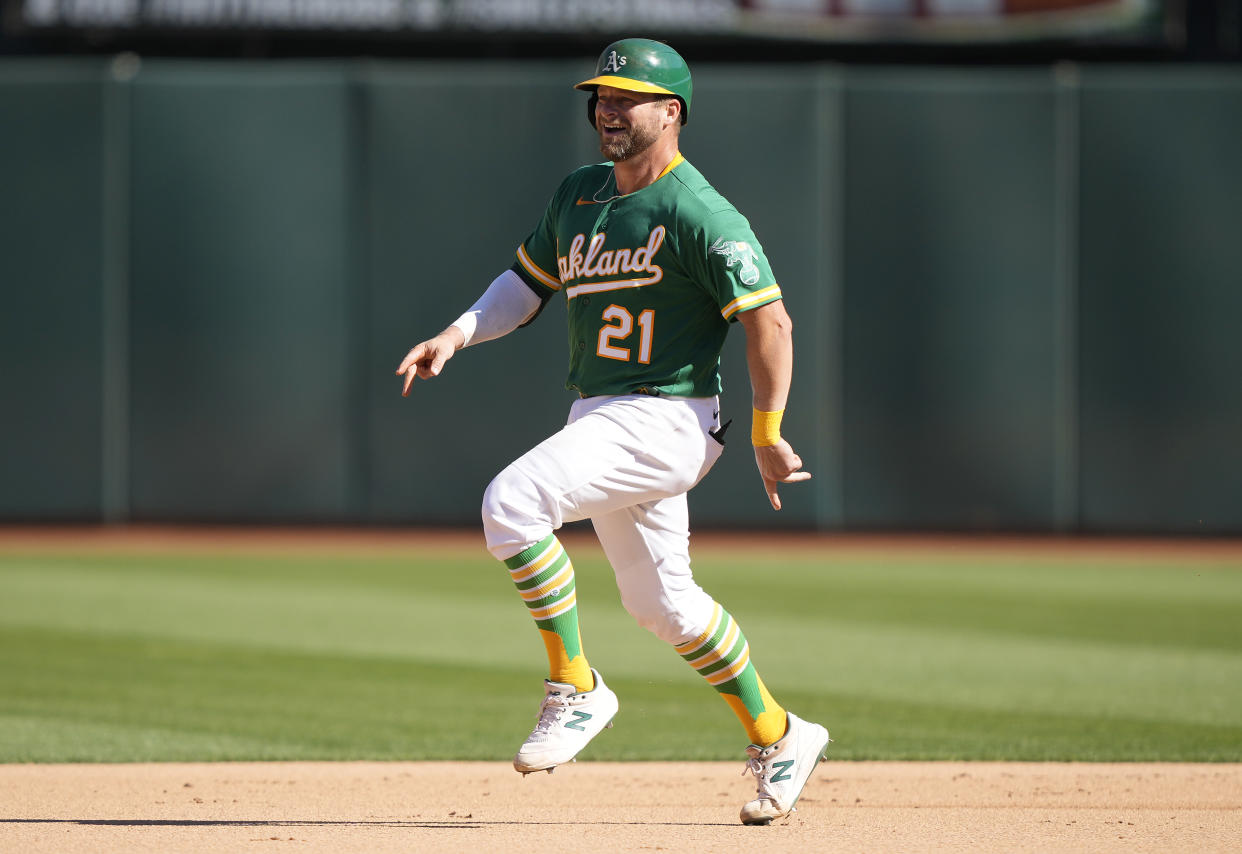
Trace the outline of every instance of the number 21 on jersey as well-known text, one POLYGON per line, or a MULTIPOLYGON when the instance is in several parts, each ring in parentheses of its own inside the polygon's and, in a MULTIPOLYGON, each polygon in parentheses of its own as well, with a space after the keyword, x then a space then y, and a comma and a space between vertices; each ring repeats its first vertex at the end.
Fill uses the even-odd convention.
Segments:
MULTIPOLYGON (((613 303, 603 313, 602 318, 606 323, 600 330, 598 338, 597 355, 606 358, 622 361, 629 361, 631 357, 631 348, 618 346, 613 342, 623 341, 631 336, 634 330, 635 318, 628 310, 613 303)), ((641 312, 636 318, 639 329, 638 354, 638 362, 642 364, 650 364, 655 310, 648 309, 641 312)))

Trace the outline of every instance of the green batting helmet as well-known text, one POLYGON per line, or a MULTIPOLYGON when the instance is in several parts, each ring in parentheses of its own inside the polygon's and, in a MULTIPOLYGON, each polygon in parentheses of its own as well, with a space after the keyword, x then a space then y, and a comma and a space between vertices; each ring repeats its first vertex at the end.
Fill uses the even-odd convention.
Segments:
POLYGON ((594 112, 597 99, 596 88, 603 85, 630 91, 668 95, 678 98, 681 103, 681 123, 687 123, 692 93, 692 81, 689 69, 683 58, 667 44, 644 38, 630 38, 617 41, 607 47, 599 57, 594 77, 577 84, 575 88, 592 92, 592 96, 588 103, 588 118, 593 128, 595 124, 594 112))

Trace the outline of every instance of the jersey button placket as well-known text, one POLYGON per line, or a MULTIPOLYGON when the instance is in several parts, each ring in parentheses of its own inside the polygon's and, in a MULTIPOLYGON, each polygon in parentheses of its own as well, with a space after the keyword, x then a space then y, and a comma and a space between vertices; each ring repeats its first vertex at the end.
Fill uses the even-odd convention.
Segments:
MULTIPOLYGON (((610 202, 601 205, 601 213, 597 219, 593 230, 591 234, 592 239, 598 234, 606 232, 607 224, 607 212, 610 202)), ((590 298, 582 295, 579 299, 582 306, 585 307, 590 305, 590 298)), ((585 342, 579 341, 579 350, 585 350, 585 342)))
MULTIPOLYGON (((598 234, 606 232, 608 223, 608 215, 613 200, 609 200, 599 206, 599 213, 590 236, 593 238, 598 234)), ((578 298, 582 307, 584 308, 590 305, 590 299, 587 295, 578 298)), ((577 342, 577 347, 580 352, 586 351, 586 343, 584 339, 577 342)))

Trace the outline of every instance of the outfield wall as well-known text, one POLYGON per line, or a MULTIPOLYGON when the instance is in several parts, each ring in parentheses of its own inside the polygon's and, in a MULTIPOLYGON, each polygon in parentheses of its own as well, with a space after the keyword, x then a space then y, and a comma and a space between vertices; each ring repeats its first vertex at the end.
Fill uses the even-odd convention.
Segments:
MULTIPOLYGON (((489 476, 564 419, 564 307, 508 338, 460 354, 444 377, 401 400, 392 370, 410 345, 454 319, 510 260, 565 171, 597 156, 574 81, 591 71, 587 62, 195 62, 8 59, 0 67, 0 348, 6 392, 0 427, 0 520, 64 519, 472 523, 489 476)), ((738 419, 730 451, 691 502, 700 525, 771 524, 819 528, 1242 533, 1242 144, 1242 69, 1181 67, 933 68, 754 67, 701 65, 683 151, 750 218, 775 267, 796 325, 797 373, 786 429, 816 479, 786 490, 786 510, 771 516, 746 447, 749 394, 739 329, 725 354, 725 413, 738 419)))

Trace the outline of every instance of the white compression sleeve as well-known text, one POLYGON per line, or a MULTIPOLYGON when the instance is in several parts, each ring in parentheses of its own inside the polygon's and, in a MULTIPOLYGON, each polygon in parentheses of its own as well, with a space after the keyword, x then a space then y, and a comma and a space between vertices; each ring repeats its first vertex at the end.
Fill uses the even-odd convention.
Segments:
POLYGON ((513 331, 536 314, 541 305, 541 299, 511 270, 506 270, 497 277, 474 305, 451 325, 459 328, 464 334, 466 346, 501 337, 513 331))

